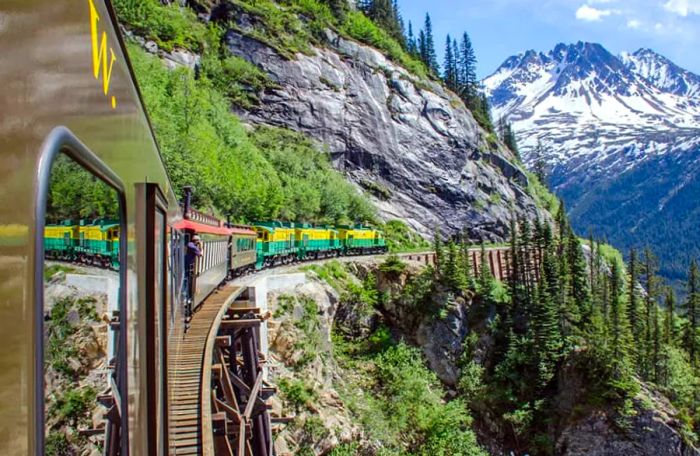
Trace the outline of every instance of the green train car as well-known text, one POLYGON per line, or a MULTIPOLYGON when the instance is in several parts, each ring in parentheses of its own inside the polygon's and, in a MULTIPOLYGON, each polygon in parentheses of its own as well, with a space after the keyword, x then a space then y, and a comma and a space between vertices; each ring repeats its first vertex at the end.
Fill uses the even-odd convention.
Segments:
POLYGON ((257 259, 256 268, 260 269, 280 264, 288 264, 296 260, 298 249, 295 242, 295 231, 294 224, 286 222, 272 221, 274 222, 257 222, 253 224, 253 228, 256 232, 258 236, 256 244, 257 259))
POLYGON ((367 254, 382 253, 389 251, 383 234, 381 231, 360 225, 342 226, 338 228, 340 241, 343 247, 343 253, 346 255, 367 254))
POLYGON ((84 264, 119 269, 119 223, 113 220, 105 219, 96 219, 92 221, 81 220, 77 225, 68 219, 60 224, 46 225, 44 232, 44 241, 45 257, 52 260, 76 261, 84 264))
POLYGON ((314 227, 308 224, 299 224, 295 230, 295 236, 298 260, 317 259, 332 256, 338 256, 342 250, 342 246, 339 239, 337 230, 327 227, 314 227))

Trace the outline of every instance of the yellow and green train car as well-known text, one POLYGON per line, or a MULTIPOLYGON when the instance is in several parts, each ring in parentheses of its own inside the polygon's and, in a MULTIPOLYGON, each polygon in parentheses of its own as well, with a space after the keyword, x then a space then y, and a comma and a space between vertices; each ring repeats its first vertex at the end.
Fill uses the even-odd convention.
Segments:
POLYGON ((256 245, 257 257, 257 261, 256 265, 257 269, 268 267, 278 264, 287 264, 297 259, 298 249, 295 242, 295 228, 293 223, 274 221, 276 222, 258 222, 252 225, 258 236, 256 245))
POLYGON ((68 219, 60 224, 46 224, 44 231, 44 250, 46 258, 57 260, 71 261, 75 259, 75 248, 77 244, 78 236, 78 226, 68 219))
POLYGON ((339 237, 343 248, 343 253, 347 255, 360 254, 382 253, 388 250, 384 236, 381 231, 359 225, 353 226, 342 226, 338 228, 339 237))
POLYGON ((91 222, 82 220, 78 230, 78 241, 75 250, 77 258, 81 262, 92 265, 99 265, 105 267, 119 268, 119 224, 117 221, 105 219, 98 219, 91 222))
POLYGON ((332 228, 324 227, 314 227, 308 224, 299 224, 295 230, 295 235, 298 259, 303 260, 320 258, 338 255, 342 248, 338 234, 338 231, 332 228))

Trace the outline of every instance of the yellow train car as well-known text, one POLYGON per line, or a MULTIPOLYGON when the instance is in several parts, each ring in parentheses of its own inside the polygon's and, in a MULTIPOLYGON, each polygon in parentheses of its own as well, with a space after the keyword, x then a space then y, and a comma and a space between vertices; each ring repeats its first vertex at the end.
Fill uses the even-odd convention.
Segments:
POLYGON ((388 250, 384 236, 381 231, 359 225, 353 226, 341 226, 338 230, 340 240, 343 249, 343 253, 347 255, 360 254, 383 253, 388 250))
POLYGON ((339 255, 341 248, 341 244, 337 230, 326 227, 315 227, 305 224, 297 226, 295 232, 296 245, 299 259, 312 259, 339 255))

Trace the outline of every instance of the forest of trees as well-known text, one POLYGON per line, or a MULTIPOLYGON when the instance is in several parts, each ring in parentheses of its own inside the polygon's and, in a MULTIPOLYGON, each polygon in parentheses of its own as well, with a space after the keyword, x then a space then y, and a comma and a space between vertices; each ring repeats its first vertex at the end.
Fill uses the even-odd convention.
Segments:
POLYGON ((553 443, 547 440, 547 422, 557 418, 556 396, 561 387, 563 365, 573 367, 583 379, 581 410, 608 407, 614 411, 621 426, 634 414, 633 400, 640 391, 641 382, 666 395, 679 410, 684 438, 697 443, 700 381, 700 273, 695 262, 691 264, 687 285, 688 297, 678 306, 673 290, 657 276, 658 262, 649 248, 640 255, 632 251, 627 265, 608 247, 593 240, 582 241, 574 234, 561 204, 554 226, 536 221, 534 227, 525 220, 513 224, 509 256, 512 273, 507 284, 501 284, 492 277, 485 262, 475 272, 467 253, 469 246, 451 241, 445 244, 436 236, 435 247, 437 258, 436 279, 456 295, 474 293, 478 296, 476 314, 486 315, 495 309, 496 315, 490 327, 494 343, 486 362, 476 363, 467 341, 462 369, 461 391, 474 408, 494 411, 512 429, 511 444, 523 451, 550 454, 553 443))

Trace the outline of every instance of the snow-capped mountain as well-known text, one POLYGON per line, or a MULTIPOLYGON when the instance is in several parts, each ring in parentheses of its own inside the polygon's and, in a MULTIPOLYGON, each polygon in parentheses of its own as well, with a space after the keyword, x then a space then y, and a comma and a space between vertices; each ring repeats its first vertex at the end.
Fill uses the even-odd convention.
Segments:
MULTIPOLYGON (((550 185, 566 200, 573 221, 580 231, 592 229, 608 236, 622 248, 651 241, 648 226, 656 233, 675 230, 667 226, 675 222, 663 218, 695 217, 700 225, 700 193, 688 193, 689 189, 700 190, 700 77, 678 66, 666 58, 647 48, 615 56, 599 44, 579 42, 571 45, 560 44, 546 53, 531 50, 509 58, 490 76, 482 82, 490 99, 493 118, 512 122, 525 163, 532 162, 537 143, 542 143, 540 151, 551 169, 550 185)), ((694 229, 695 242, 685 255, 700 255, 700 230, 694 229)))

